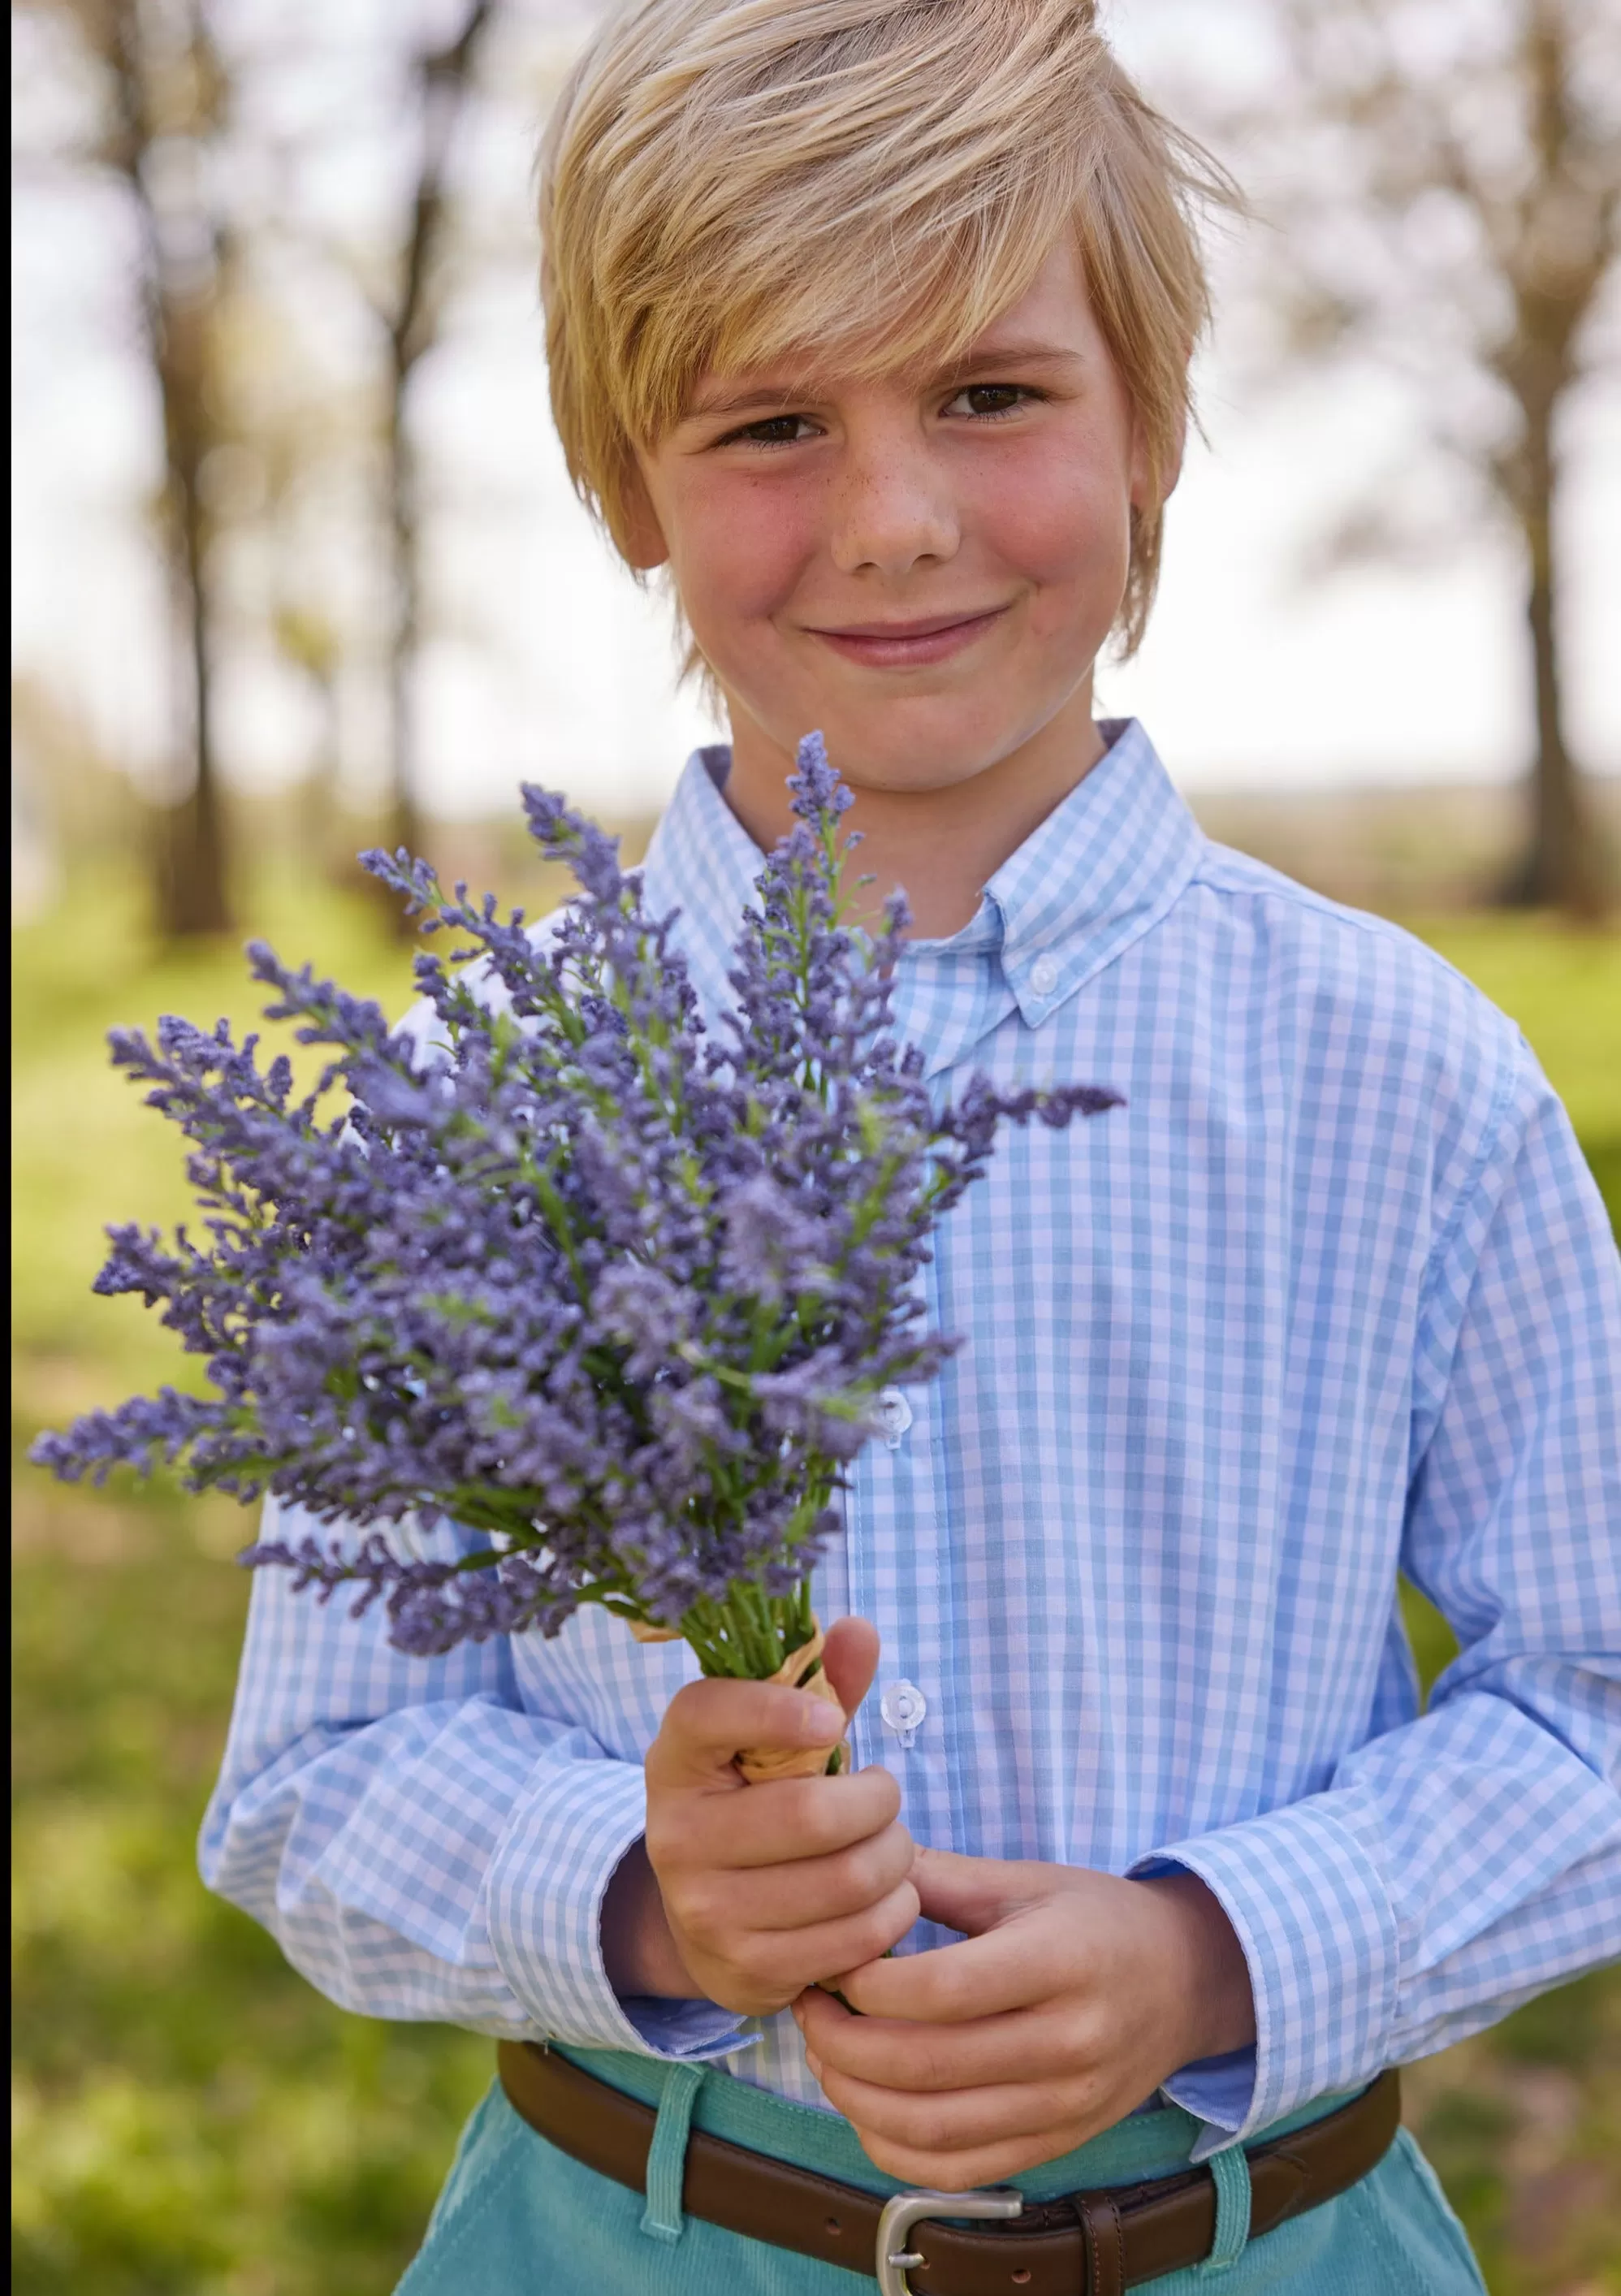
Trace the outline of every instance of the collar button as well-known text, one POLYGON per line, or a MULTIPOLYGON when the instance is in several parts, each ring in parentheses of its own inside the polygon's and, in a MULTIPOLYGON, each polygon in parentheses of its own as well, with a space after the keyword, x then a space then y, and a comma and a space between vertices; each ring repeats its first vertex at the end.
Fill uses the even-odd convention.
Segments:
POLYGON ((1054 961, 1044 955, 1036 959, 1030 969, 1029 984, 1032 990, 1037 996, 1044 996, 1051 993, 1057 984, 1058 970, 1054 961))

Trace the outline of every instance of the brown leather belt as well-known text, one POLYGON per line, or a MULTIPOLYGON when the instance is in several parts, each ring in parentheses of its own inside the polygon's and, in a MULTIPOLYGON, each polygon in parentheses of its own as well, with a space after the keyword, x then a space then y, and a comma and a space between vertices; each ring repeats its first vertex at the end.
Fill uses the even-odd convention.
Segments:
MULTIPOLYGON (((1216 2228, 1216 2192, 1211 2170, 1198 2167, 1142 2183, 1025 2203, 1016 2225, 968 2227, 930 2218, 911 2224, 901 2243, 907 2270, 920 2274, 919 2296, 1109 2296, 1200 2261, 1210 2252, 1216 2228)), ((685 2151, 684 2210, 730 2231, 860 2273, 872 2271, 886 2202, 880 2197, 693 2128, 685 2151)), ((507 2042, 498 2046, 499 2072, 508 2100, 531 2128, 575 2160, 632 2189, 643 2190, 656 2110, 603 2082, 540 2044, 507 2042)), ((1398 2076, 1389 2070, 1352 2102, 1305 2128, 1248 2147, 1252 2238, 1345 2192, 1377 2166, 1393 2140, 1401 2117, 1398 2076)))

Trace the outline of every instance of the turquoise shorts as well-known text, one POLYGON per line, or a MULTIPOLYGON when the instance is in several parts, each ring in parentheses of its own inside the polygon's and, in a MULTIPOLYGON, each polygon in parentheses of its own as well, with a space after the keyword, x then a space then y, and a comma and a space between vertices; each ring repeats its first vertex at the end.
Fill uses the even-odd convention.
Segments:
MULTIPOLYGON (((900 2187, 868 2161, 843 2118, 797 2105, 720 2073, 615 2053, 567 2050, 570 2061, 660 2109, 644 2196, 576 2162, 528 2128, 495 2084, 469 2122, 421 2251, 400 2283, 396 2296, 854 2296, 873 2286, 871 2264, 850 2272, 681 2216, 681 2172, 688 2126, 884 2195, 900 2187)), ((1464 2233, 1414 2142, 1404 2129, 1379 2167, 1347 2193, 1248 2243, 1248 2176, 1237 2154, 1218 2155, 1218 2222, 1212 2260, 1151 2283, 1157 2296, 1217 2289, 1228 2296, 1485 2296, 1464 2233)), ((1012 2180, 1033 2198, 1140 2180, 1183 2168, 1201 2125, 1177 2107, 1135 2114, 1084 2146, 1012 2180)), ((1336 2096, 1275 2125, 1276 2135, 1312 2120, 1344 2100, 1336 2096)))

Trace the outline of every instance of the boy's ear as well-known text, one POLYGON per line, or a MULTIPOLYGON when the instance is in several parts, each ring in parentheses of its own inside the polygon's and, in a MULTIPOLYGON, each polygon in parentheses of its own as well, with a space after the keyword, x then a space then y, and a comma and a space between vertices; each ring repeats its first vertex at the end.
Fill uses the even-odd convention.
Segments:
POLYGON ((1134 416, 1130 468, 1130 499, 1133 508, 1141 513, 1161 508, 1176 488, 1183 464, 1188 425, 1186 409, 1178 414, 1169 455, 1162 467, 1158 489, 1151 488, 1146 435, 1141 416, 1134 416))
POLYGON ((623 549, 629 564, 638 572, 648 572, 667 562, 669 553, 653 504, 639 465, 632 464, 622 497, 623 549))

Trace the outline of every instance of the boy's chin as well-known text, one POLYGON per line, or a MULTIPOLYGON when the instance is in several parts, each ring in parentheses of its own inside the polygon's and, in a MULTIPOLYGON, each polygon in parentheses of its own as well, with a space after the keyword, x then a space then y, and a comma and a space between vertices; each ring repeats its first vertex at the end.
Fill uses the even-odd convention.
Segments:
POLYGON ((872 719, 887 713, 864 712, 851 718, 829 710, 818 724, 827 741, 830 757, 853 791, 918 796, 940 794, 974 782, 1010 759, 1027 741, 1029 727, 999 720, 976 723, 959 709, 937 712, 902 713, 904 722, 888 726, 872 719))
POLYGON ((941 678, 931 691, 898 692, 894 683, 873 676, 786 679, 754 709, 723 686, 733 727, 751 749, 764 734, 769 752, 790 760, 803 734, 815 729, 824 735, 830 758, 850 790, 894 796, 942 795, 991 775, 1036 741, 1044 751, 1064 745, 1067 726, 1079 745, 1093 742, 1089 663, 1074 674, 1033 684, 1012 670, 994 676, 941 678))
POLYGON ((824 678, 799 678, 772 701, 773 735, 786 734, 782 701, 787 699, 805 725, 792 727, 794 740, 813 727, 823 733, 831 758, 851 790, 897 796, 941 795, 993 775, 1035 742, 1044 753, 1065 748, 1067 728, 1080 746, 1092 743, 1092 657, 1077 652, 1073 660, 961 662, 941 666, 916 681, 839 666, 824 678))

